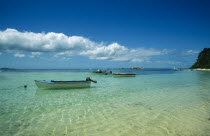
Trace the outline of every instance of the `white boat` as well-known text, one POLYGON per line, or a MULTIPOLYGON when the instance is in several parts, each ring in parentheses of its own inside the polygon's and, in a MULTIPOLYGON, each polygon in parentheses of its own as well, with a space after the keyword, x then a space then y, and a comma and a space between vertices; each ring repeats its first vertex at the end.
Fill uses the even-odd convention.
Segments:
POLYGON ((79 88, 89 88, 91 84, 91 81, 97 83, 97 82, 92 80, 89 78, 85 79, 87 80, 73 81, 62 81, 46 80, 35 80, 35 82, 38 88, 53 89, 64 89, 79 88))
POLYGON ((174 67, 172 70, 177 71, 181 70, 178 68, 176 68, 174 67))

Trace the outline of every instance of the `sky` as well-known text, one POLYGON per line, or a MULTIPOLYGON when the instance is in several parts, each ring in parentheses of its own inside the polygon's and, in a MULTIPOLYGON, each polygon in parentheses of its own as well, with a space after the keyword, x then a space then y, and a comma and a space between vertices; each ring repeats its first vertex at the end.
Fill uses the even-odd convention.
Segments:
POLYGON ((60 69, 83 68, 113 68, 139 66, 139 67, 152 68, 190 67, 195 62, 200 51, 210 47, 210 0, 0 0, 0 68, 4 67, 26 69, 60 69))

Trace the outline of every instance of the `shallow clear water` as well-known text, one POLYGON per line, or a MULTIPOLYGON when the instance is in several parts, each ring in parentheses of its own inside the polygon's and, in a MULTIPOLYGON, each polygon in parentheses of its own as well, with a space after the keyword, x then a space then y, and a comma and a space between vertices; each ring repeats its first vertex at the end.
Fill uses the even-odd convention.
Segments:
POLYGON ((127 72, 136 73, 137 77, 131 77, 117 78, 110 75, 101 75, 91 74, 89 70, 25 70, 0 72, 0 136, 7 136, 12 135, 19 136, 28 135, 42 136, 46 135, 91 136, 113 136, 160 135, 166 135, 175 136, 179 135, 192 136, 199 135, 206 136, 210 134, 210 72, 206 71, 177 71, 152 69, 154 70, 111 70, 114 72, 127 72), (82 80, 89 77, 99 82, 96 84, 92 83, 91 88, 82 89, 60 90, 42 90, 37 88, 34 82, 35 79, 40 80, 82 80), (24 89, 23 85, 28 85, 27 89, 24 89))

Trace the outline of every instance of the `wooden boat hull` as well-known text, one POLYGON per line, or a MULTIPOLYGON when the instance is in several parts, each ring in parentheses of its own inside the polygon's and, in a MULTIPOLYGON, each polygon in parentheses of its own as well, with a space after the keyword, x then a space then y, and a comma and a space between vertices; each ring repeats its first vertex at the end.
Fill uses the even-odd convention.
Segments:
POLYGON ((103 73, 93 73, 91 74, 103 75, 111 75, 113 73, 105 72, 103 73))
POLYGON ((91 81, 84 81, 86 80, 78 81, 51 81, 39 80, 35 80, 35 82, 38 88, 54 89, 69 89, 73 88, 71 89, 76 88, 89 88, 91 84, 91 81))

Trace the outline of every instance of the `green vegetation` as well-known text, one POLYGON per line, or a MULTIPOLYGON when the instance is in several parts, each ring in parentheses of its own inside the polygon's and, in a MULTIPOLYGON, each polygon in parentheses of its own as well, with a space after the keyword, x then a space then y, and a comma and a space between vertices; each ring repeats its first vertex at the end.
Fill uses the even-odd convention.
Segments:
POLYGON ((206 69, 210 69, 210 48, 203 48, 205 49, 201 52, 200 52, 197 60, 193 66, 192 65, 191 69, 201 68, 206 69))

